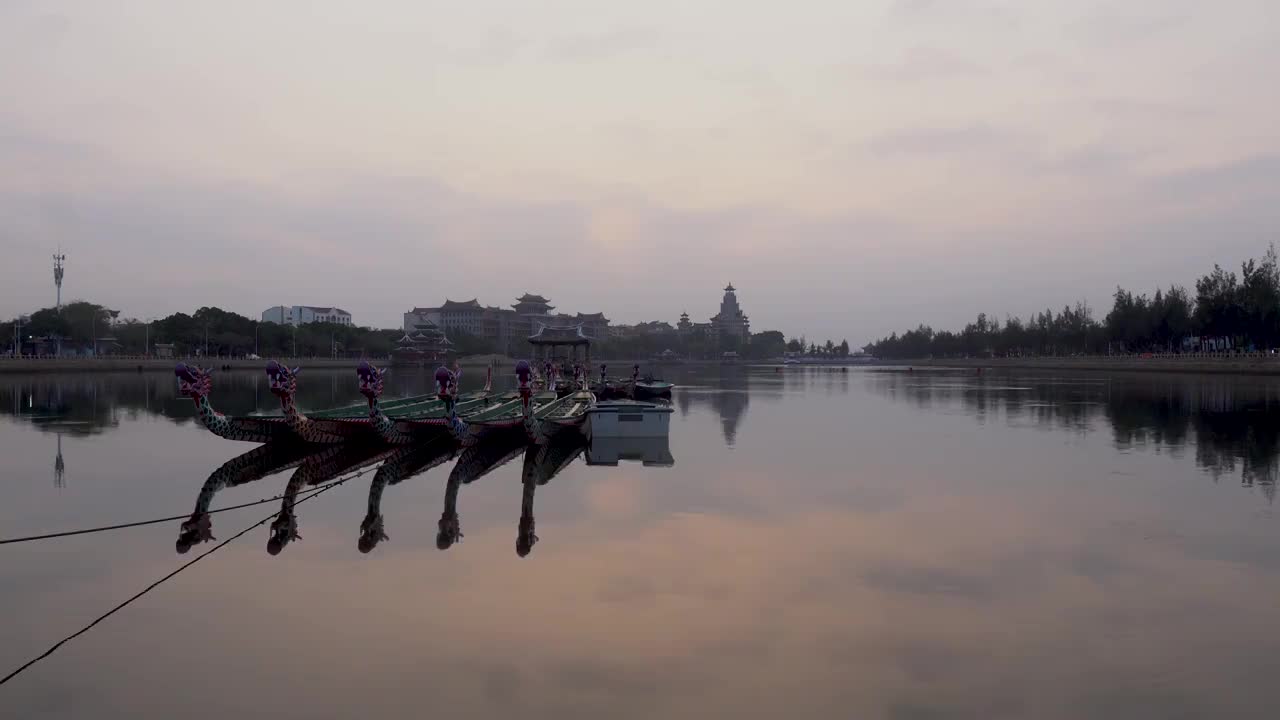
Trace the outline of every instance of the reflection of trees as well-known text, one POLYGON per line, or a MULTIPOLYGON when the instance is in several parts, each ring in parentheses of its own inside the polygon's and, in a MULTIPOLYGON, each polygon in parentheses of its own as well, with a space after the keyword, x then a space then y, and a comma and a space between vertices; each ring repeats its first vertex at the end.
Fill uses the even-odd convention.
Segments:
POLYGON ((936 406, 957 405, 980 418, 1002 415, 1011 422, 1027 419, 1044 428, 1090 429, 1098 416, 1108 423, 1117 447, 1181 448, 1194 441, 1197 464, 1216 478, 1239 471, 1244 486, 1259 486, 1269 501, 1274 499, 1280 468, 1280 395, 1275 387, 1244 378, 1188 376, 1082 378, 973 376, 953 373, 890 372, 869 374, 868 385, 881 393, 928 410, 936 406))
POLYGON ((1105 381, 1055 378, 1014 378, 966 373, 910 372, 867 372, 867 385, 881 394, 912 403, 922 410, 958 405, 981 420, 1002 416, 1012 423, 1029 423, 1042 428, 1065 428, 1080 431, 1089 430, 1093 419, 1100 413, 1102 400, 1106 398, 1107 388, 1105 381))

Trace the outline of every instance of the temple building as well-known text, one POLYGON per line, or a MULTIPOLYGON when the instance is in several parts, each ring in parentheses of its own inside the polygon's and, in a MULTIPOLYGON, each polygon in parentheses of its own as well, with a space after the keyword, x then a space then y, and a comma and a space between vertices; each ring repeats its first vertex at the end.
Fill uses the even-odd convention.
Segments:
POLYGON ((393 361, 398 364, 418 364, 443 360, 452 352, 452 343, 438 325, 428 319, 407 328, 404 335, 396 341, 396 346, 391 353, 393 361))
POLYGON ((741 309, 738 303, 734 286, 730 283, 725 289, 720 308, 720 312, 710 320, 717 337, 722 338, 736 338, 744 343, 750 342, 750 331, 749 318, 741 309))
POLYGON ((544 326, 563 327, 581 325, 584 336, 593 339, 601 339, 608 336, 609 320, 601 313, 568 315, 561 313, 553 314, 554 306, 543 296, 525 293, 509 308, 481 305, 477 299, 459 302, 446 299, 440 307, 415 307, 404 314, 404 329, 407 334, 412 334, 414 327, 425 322, 435 323, 445 334, 464 332, 487 341, 504 354, 520 353, 527 349, 527 338, 544 326))

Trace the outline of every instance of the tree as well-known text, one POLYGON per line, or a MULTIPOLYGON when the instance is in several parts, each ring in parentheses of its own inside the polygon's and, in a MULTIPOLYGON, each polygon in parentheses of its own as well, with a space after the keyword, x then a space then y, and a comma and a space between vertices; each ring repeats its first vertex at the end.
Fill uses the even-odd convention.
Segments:
POLYGON ((788 345, 782 333, 774 330, 753 334, 747 349, 750 357, 764 359, 781 357, 787 349, 788 345))

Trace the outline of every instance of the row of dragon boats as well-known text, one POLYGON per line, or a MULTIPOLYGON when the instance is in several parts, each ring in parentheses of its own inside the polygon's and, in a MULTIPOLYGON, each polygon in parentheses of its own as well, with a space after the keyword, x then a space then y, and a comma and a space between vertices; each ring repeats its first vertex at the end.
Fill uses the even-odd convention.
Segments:
POLYGON ((672 385, 649 378, 641 380, 636 366, 629 382, 609 379, 604 365, 598 382, 588 382, 585 367, 575 366, 572 380, 560 377, 556 366, 549 363, 538 377, 528 361, 522 360, 515 364, 516 389, 499 393, 493 390, 493 366, 489 367, 483 389, 460 394, 461 368, 439 368, 435 373, 436 392, 381 402, 386 371, 363 361, 357 366, 358 389, 368 403, 303 413, 295 403, 300 370, 271 360, 266 366, 270 390, 281 401, 281 414, 227 417, 211 406, 212 370, 180 362, 175 368, 180 392, 194 401, 199 419, 208 430, 225 439, 263 443, 282 441, 312 444, 339 444, 356 441, 405 446, 448 436, 465 448, 491 434, 521 428, 529 440, 541 445, 567 430, 589 433, 588 417, 598 411, 616 417, 618 409, 625 409, 627 417, 671 413, 668 406, 635 402, 634 398, 669 396, 672 385), (598 400, 615 401, 620 397, 631 399, 632 407, 604 406, 598 400))
POLYGON ((460 369, 441 368, 435 372, 436 393, 381 402, 385 371, 362 361, 357 368, 358 386, 368 403, 302 414, 294 403, 299 370, 271 361, 266 368, 272 393, 280 399, 281 414, 228 417, 214 410, 209 401, 213 375, 205 368, 179 363, 175 369, 181 392, 193 400, 203 426, 222 438, 265 443, 221 465, 202 486, 193 512, 181 525, 176 546, 179 554, 214 538, 211 507, 218 491, 293 469, 271 528, 266 550, 275 555, 300 537, 295 507, 305 489, 378 464, 369 492, 369 508, 360 526, 358 549, 367 553, 387 537, 380 507, 384 489, 456 458, 446 489, 445 509, 438 524, 437 547, 445 550, 462 538, 457 506, 458 490, 524 453, 522 510, 516 546, 518 554, 525 557, 537 541, 532 510, 534 492, 585 452, 588 464, 616 465, 621 460, 637 460, 648 466, 673 465, 666 435, 671 406, 638 401, 634 398, 670 393, 670 384, 640 378, 635 367, 630 381, 609 379, 603 366, 598 382, 587 382, 583 368, 575 367, 572 380, 563 380, 549 363, 538 377, 526 360, 515 363, 516 390, 495 393, 491 365, 482 390, 459 393, 460 369), (640 425, 647 414, 661 432, 615 432, 629 421, 640 425))

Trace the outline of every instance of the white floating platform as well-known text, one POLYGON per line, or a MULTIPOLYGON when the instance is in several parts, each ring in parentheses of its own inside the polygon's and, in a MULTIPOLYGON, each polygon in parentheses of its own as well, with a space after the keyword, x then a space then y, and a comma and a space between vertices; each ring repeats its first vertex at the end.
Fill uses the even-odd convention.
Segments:
POLYGON ((673 410, 670 406, 652 403, 624 400, 599 402, 588 413, 588 425, 591 438, 666 438, 669 434, 670 420, 673 410))

